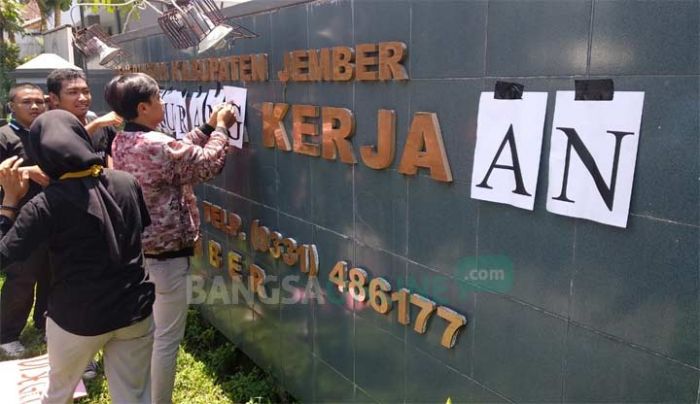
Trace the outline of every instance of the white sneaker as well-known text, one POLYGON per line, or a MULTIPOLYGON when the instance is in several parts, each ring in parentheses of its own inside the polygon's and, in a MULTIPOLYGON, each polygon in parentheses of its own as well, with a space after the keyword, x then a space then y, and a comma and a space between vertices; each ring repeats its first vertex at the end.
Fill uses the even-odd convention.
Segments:
POLYGON ((16 340, 5 344, 0 345, 0 349, 8 356, 15 358, 20 356, 24 354, 25 348, 20 342, 16 340))
POLYGON ((82 378, 86 380, 90 380, 95 378, 97 376, 98 366, 97 362, 93 359, 87 364, 86 369, 85 368, 82 378))

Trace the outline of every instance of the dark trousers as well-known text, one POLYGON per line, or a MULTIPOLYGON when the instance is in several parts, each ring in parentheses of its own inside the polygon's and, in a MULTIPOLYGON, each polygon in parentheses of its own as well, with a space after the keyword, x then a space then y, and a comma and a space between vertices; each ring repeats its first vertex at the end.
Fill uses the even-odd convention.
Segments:
POLYGON ((35 299, 35 284, 36 286, 36 301, 33 316, 35 327, 40 330, 44 330, 46 322, 45 317, 47 306, 50 278, 50 267, 48 255, 48 248, 41 246, 34 251, 26 261, 13 263, 5 269, 6 279, 0 292, 0 343, 6 343, 17 340, 25 325, 35 299))

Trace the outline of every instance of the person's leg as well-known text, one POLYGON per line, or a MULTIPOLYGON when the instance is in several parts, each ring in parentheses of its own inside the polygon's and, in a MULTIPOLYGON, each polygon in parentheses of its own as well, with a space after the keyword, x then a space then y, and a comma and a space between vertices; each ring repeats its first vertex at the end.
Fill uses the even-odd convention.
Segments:
POLYGON ((34 287, 35 281, 34 274, 26 271, 25 262, 17 262, 7 268, 6 272, 7 276, 0 292, 0 344, 5 344, 13 341, 17 341, 25 325, 33 303, 34 297, 34 287))
POLYGON ((105 372, 109 386, 110 395, 113 403, 140 403, 147 404, 151 402, 150 366, 153 344, 153 333, 154 327, 152 315, 148 318, 132 325, 116 330, 113 337, 103 348, 105 372))
POLYGON ((177 354, 179 345, 184 335, 186 320, 187 305, 186 286, 186 277, 189 267, 189 258, 175 258, 164 260, 146 259, 145 265, 150 279, 155 284, 156 296, 153 308, 153 315, 155 326, 154 341, 151 365, 152 399, 154 403, 172 403, 172 393, 174 385, 177 354))
POLYGON ((39 330, 45 330, 46 319, 45 314, 47 310, 48 302, 48 296, 50 288, 50 283, 51 273, 50 264, 47 246, 42 246, 33 254, 32 263, 34 270, 36 282, 34 309, 33 317, 35 328, 39 330))
POLYGON ((80 336, 64 330, 48 317, 47 322, 47 340, 50 370, 48 388, 42 399, 42 403, 72 403, 74 391, 80 379, 86 364, 111 337, 112 332, 95 336, 80 336))

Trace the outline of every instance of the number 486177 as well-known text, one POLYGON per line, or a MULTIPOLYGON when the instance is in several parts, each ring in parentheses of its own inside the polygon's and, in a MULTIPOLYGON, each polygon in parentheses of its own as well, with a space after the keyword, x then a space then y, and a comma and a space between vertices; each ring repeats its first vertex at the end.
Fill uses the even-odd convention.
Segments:
POLYGON ((379 277, 371 279, 367 288, 368 274, 362 268, 353 268, 349 270, 347 262, 339 261, 330 272, 329 281, 337 286, 340 292, 348 291, 355 301, 364 302, 368 300, 371 307, 380 314, 388 314, 396 304, 398 322, 404 325, 409 325, 411 320, 411 304, 419 309, 415 319, 413 328, 415 332, 422 334, 426 332, 429 320, 436 312, 438 317, 444 319, 447 323, 441 339, 441 345, 448 349, 454 347, 459 332, 467 323, 466 317, 445 306, 437 306, 435 302, 416 293, 411 293, 406 287, 393 292, 390 284, 386 279, 379 277))

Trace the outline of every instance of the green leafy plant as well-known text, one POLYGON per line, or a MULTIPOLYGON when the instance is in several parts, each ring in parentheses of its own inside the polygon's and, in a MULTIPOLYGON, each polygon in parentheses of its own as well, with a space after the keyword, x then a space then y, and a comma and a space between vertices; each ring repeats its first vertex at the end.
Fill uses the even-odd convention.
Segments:
POLYGON ((1 116, 3 103, 7 101, 7 94, 13 81, 9 78, 8 73, 16 68, 20 63, 19 52, 19 48, 14 42, 16 34, 25 32, 22 26, 23 21, 21 15, 21 3, 16 0, 0 0, 0 114, 1 116))
POLYGON ((10 42, 14 42, 14 35, 17 33, 23 33, 24 29, 22 28, 23 20, 21 14, 21 3, 16 0, 0 0, 0 40, 3 40, 6 33, 10 42))
POLYGON ((0 100, 8 101, 7 96, 13 81, 9 76, 9 72, 13 71, 20 63, 19 53, 20 51, 18 46, 14 43, 4 42, 6 43, 0 43, 0 55, 3 55, 0 59, 0 100))
POLYGON ((42 26, 42 31, 46 29, 46 25, 47 17, 53 15, 54 17, 54 28, 59 27, 62 23, 61 19, 61 15, 62 11, 67 11, 71 8, 72 0, 37 0, 37 4, 39 8, 42 18, 41 22, 42 26))

